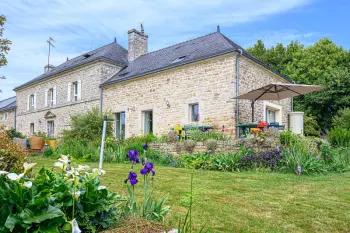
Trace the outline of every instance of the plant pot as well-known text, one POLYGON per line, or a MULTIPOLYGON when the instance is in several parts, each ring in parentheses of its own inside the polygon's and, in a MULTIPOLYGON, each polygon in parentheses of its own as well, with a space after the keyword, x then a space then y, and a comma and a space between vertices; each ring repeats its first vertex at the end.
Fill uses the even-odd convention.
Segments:
POLYGON ((43 137, 30 137, 29 140, 30 144, 30 148, 36 150, 42 150, 43 146, 44 148, 45 142, 45 141, 43 137))
POLYGON ((56 139, 52 140, 46 140, 46 144, 53 149, 57 148, 56 147, 56 139))

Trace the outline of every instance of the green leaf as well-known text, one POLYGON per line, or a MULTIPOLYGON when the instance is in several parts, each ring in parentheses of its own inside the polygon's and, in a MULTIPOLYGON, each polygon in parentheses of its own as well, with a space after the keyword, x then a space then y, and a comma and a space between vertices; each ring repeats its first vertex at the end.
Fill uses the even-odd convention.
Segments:
POLYGON ((12 231, 14 229, 15 225, 20 223, 19 219, 16 213, 15 215, 12 214, 8 216, 5 223, 5 226, 12 231))
POLYGON ((57 208, 52 206, 47 206, 49 207, 40 210, 36 212, 34 212, 27 208, 23 210, 20 214, 20 216, 23 222, 29 224, 35 223, 39 223, 44 221, 48 219, 51 219, 65 215, 61 212, 61 210, 57 208))

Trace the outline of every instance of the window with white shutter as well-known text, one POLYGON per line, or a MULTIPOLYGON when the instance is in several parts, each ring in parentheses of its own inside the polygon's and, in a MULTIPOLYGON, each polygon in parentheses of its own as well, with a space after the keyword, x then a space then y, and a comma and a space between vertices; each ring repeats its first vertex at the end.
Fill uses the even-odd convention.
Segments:
POLYGON ((30 109, 30 95, 28 95, 27 98, 27 111, 31 110, 30 109))
POLYGON ((71 83, 68 83, 67 99, 67 102, 70 102, 71 100, 71 91, 72 93, 71 87, 71 83))
POLYGON ((82 91, 81 86, 81 80, 79 80, 78 83, 77 87, 78 85, 78 100, 81 100, 81 89, 82 91))

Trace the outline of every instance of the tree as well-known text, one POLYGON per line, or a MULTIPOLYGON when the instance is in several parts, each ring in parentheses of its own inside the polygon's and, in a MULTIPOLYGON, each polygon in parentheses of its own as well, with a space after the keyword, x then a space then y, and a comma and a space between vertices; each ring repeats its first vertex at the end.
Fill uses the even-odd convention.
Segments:
MULTIPOLYGON (((1 38, 3 37, 4 25, 6 21, 6 17, 2 15, 0 15, 0 67, 3 66, 7 65, 7 60, 5 56, 8 52, 10 49, 9 45, 13 43, 9 40, 5 38, 1 38)), ((5 77, 4 76, 0 76, 0 79, 5 79, 5 77)), ((1 88, 0 91, 1 93, 1 88)))

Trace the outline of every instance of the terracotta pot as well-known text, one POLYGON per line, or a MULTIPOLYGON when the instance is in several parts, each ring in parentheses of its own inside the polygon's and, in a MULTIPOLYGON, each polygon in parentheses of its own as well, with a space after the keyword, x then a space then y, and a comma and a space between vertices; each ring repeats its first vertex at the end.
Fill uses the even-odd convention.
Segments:
POLYGON ((53 149, 55 149, 56 145, 56 140, 46 140, 46 144, 53 149))
POLYGON ((31 149, 42 150, 43 146, 44 148, 45 142, 45 141, 43 137, 30 137, 29 140, 30 143, 30 147, 31 149))

